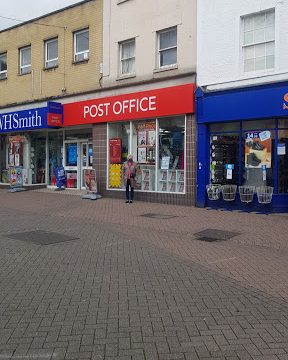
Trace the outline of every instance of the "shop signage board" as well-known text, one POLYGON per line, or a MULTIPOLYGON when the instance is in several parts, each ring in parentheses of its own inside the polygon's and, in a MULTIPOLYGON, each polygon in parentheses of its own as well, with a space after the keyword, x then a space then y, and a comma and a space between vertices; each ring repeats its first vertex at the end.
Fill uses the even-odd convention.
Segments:
POLYGON ((62 126, 63 111, 62 104, 57 103, 53 103, 53 107, 48 101, 47 107, 43 107, 31 109, 12 112, 6 113, 0 113, 0 133, 22 131, 41 129, 53 127, 57 127, 62 126))
POLYGON ((9 176, 10 188, 10 192, 17 192, 26 190, 23 187, 23 170, 22 166, 9 166, 9 176))
POLYGON ((183 85, 146 91, 90 100, 72 103, 63 105, 64 111, 64 126, 70 126, 84 124, 112 122, 117 121, 142 119, 144 118, 183 114, 194 112, 194 84, 183 85))
POLYGON ((87 192, 97 193, 97 184, 96 173, 95 169, 85 169, 84 172, 84 177, 85 185, 87 192))

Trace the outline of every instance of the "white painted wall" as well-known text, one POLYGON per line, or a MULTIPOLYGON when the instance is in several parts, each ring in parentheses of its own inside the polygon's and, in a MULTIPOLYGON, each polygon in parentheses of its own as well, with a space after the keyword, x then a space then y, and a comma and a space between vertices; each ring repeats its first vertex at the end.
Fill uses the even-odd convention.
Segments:
POLYGON ((288 79, 288 0, 198 0, 197 17, 198 24, 197 35, 197 81, 199 86, 207 87, 207 90, 213 90, 246 86, 286 80, 288 79), (272 9, 275 8, 275 69, 267 71, 244 73, 242 63, 241 34, 241 16, 252 14, 260 11, 272 9))
POLYGON ((103 85, 108 86, 119 85, 165 77, 182 73, 188 73, 196 70, 196 0, 128 0, 120 2, 116 0, 104 0, 103 59, 103 85), (177 55, 178 65, 177 69, 156 72, 156 32, 177 25, 177 55), (119 55, 118 42, 136 37, 136 77, 124 80, 119 80, 119 55))

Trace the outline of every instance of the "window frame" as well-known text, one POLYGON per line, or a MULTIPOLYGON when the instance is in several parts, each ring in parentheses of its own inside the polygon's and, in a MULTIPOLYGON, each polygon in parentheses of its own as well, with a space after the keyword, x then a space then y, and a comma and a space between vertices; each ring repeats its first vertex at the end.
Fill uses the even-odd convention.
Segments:
POLYGON ((88 27, 80 30, 78 30, 73 32, 73 44, 74 48, 73 53, 73 62, 76 63, 86 61, 90 60, 89 59, 89 29, 88 27), (87 32, 88 34, 88 49, 84 51, 77 52, 77 36, 84 33, 87 32), (81 59, 77 59, 77 56, 82 55, 83 53, 83 58, 81 59))
POLYGON ((270 72, 275 70, 275 62, 276 58, 275 49, 276 40, 275 17, 275 8, 271 8, 273 9, 268 9, 255 13, 245 15, 241 17, 241 48, 242 60, 241 64, 242 74, 247 75, 257 73, 270 72), (259 16, 265 14, 265 27, 253 28, 253 31, 258 30, 264 29, 264 32, 268 28, 266 20, 268 14, 273 14, 274 18, 273 29, 274 27, 273 39, 269 40, 264 39, 263 41, 255 41, 253 38, 253 42, 245 44, 245 33, 252 30, 245 31, 245 20, 250 17, 255 21, 255 17, 259 16), (258 45, 265 45, 265 68, 261 69, 256 69, 255 66, 256 59, 263 57, 261 56, 256 56, 255 50, 258 45), (250 48, 248 47, 253 47, 254 57, 250 59, 254 61, 253 70, 245 70, 245 49, 250 48), (273 49, 274 49, 273 53, 274 61, 273 67, 267 67, 267 58, 270 54, 267 54, 267 44, 273 44, 273 49))
POLYGON ((7 60, 7 51, 5 52, 0 53, 0 58, 6 56, 6 70, 0 70, 0 80, 3 80, 7 78, 7 71, 8 67, 7 60))
POLYGON ((58 51, 58 37, 55 37, 44 41, 45 51, 45 61, 44 65, 45 69, 48 69, 53 68, 58 66, 58 58, 59 60, 58 51), (48 45, 53 42, 57 41, 57 58, 49 59, 48 58, 48 45), (56 61, 56 64, 52 65, 49 66, 49 62, 53 62, 56 61))
POLYGON ((136 71, 135 70, 136 58, 135 54, 136 46, 136 41, 135 37, 130 39, 119 42, 119 75, 120 77, 131 76, 135 75, 136 71), (122 58, 122 53, 123 45, 128 44, 133 42, 134 44, 134 56, 132 57, 122 58), (134 59, 134 71, 125 73, 123 71, 123 65, 124 61, 131 60, 134 59))
POLYGON ((19 71, 20 75, 23 75, 31 73, 32 67, 32 60, 31 62, 32 54, 32 50, 31 45, 27 45, 29 46, 26 46, 19 48, 19 71), (22 55, 22 51, 27 50, 25 49, 30 49, 30 64, 28 65, 22 65, 22 59, 23 61, 22 55), (29 68, 29 70, 28 71, 24 71, 22 70, 27 68, 29 68))
POLYGON ((157 31, 157 68, 160 69, 165 69, 173 67, 177 67, 178 61, 177 54, 178 56, 178 35, 177 26, 174 26, 172 27, 157 31), (160 49, 160 40, 161 34, 174 30, 176 31, 176 44, 175 46, 171 46, 166 48, 160 49), (169 50, 171 50, 172 49, 176 49, 176 62, 172 64, 166 65, 162 65, 161 67, 161 52, 169 50))

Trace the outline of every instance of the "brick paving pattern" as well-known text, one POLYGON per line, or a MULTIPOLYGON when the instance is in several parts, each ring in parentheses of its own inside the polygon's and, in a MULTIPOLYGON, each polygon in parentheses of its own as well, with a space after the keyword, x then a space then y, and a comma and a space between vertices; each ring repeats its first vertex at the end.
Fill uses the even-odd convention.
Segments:
POLYGON ((126 205, 122 200, 103 199, 95 201, 82 200, 80 196, 72 196, 46 191, 34 191, 12 194, 0 189, 0 359, 88 359, 127 360, 210 359, 219 360, 254 359, 281 360, 288 359, 288 281, 287 277, 288 229, 288 217, 284 215, 260 215, 138 202, 126 205), (41 245, 9 238, 8 235, 35 230, 50 231, 80 239, 49 245, 41 245), (208 228, 233 231, 240 234, 226 241, 211 243, 197 240, 193 234, 208 228), (159 214, 158 218, 146 217, 142 214, 159 214))

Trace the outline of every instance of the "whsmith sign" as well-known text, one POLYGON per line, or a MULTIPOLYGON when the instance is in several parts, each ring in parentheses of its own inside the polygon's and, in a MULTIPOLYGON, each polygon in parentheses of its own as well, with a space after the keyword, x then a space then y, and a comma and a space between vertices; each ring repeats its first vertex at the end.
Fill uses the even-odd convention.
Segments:
POLYGON ((62 120, 63 115, 62 104, 53 102, 48 102, 46 107, 32 109, 0 114, 0 133, 8 132, 23 131, 40 129, 53 127, 57 127, 62 126, 63 121, 62 120))

